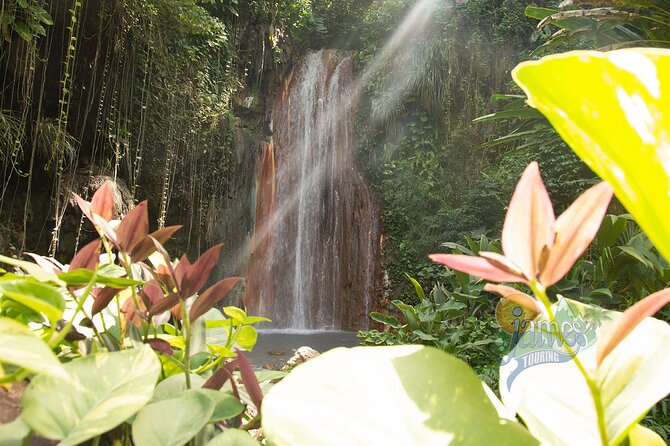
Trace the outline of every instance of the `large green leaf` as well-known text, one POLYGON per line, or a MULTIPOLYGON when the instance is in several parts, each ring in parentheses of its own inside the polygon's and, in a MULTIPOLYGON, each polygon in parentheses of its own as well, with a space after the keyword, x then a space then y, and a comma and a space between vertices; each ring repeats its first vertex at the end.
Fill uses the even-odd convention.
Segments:
POLYGON ((0 292, 2 295, 45 315, 52 323, 58 320, 62 317, 65 306, 65 301, 58 289, 46 284, 26 279, 21 280, 0 281, 0 292))
POLYGON ((219 435, 208 442, 206 446, 261 446, 248 432, 238 429, 227 429, 225 432, 219 435))
MULTIPOLYGON (((594 402, 585 379, 567 355, 559 355, 558 340, 551 347, 546 330, 542 338, 536 328, 524 333, 512 355, 505 360, 500 370, 501 395, 506 406, 516 411, 536 437, 551 445, 601 444, 594 402)), ((560 325, 570 327, 564 334, 568 339, 576 333, 573 329, 575 322, 585 322, 581 327, 603 325, 593 332, 594 343, 579 351, 578 356, 598 386, 604 411, 607 436, 610 444, 619 444, 654 404, 670 392, 670 325, 659 320, 648 318, 635 328, 604 360, 596 372, 597 339, 620 314, 567 300, 572 315, 580 315, 570 320, 559 319, 560 325)))
MULTIPOLYGON (((122 277, 117 277, 116 271, 112 270, 109 268, 101 268, 98 275, 96 277, 95 283, 115 288, 124 288, 129 286, 142 284, 142 282, 122 277), (106 273, 110 274, 108 277, 100 274, 106 273)), ((58 274, 59 279, 65 282, 69 286, 86 285, 93 277, 95 273, 92 271, 82 268, 58 274)), ((121 272, 125 274, 125 270, 121 272)))
POLYGON ((53 273, 42 268, 37 264, 0 255, 0 262, 20 268, 35 279, 41 282, 54 282, 60 284, 64 283, 53 273))
POLYGON ((209 421, 214 422, 230 419, 239 415, 245 410, 246 406, 243 404, 236 398, 225 392, 206 388, 204 389, 194 389, 198 392, 208 397, 214 404, 214 410, 211 415, 209 421))
POLYGON ((667 228, 667 217, 670 206, 670 81, 670 50, 645 48, 603 52, 579 51, 545 57, 540 60, 520 64, 512 73, 515 80, 527 93, 529 104, 541 111, 575 152, 602 178, 612 185, 618 198, 627 208, 667 260, 670 260, 670 232, 667 228))
MULTIPOLYGON (((184 372, 179 374, 173 375, 161 381, 155 388, 151 402, 154 403, 162 400, 176 397, 187 389, 184 372)), ((199 388, 204 384, 205 379, 199 375, 191 374, 190 379, 192 387, 199 388)))
POLYGON ((638 424, 631 429, 628 439, 629 441, 629 446, 666 446, 666 444, 662 438, 658 434, 643 426, 638 424))
POLYGON ((216 405, 209 397, 195 389, 184 391, 175 397, 165 399, 146 405, 137 415, 132 425, 133 442, 140 446, 181 446, 197 435, 200 430, 208 423, 216 405))
MULTIPOLYGON (((190 380, 192 388, 196 391, 208 397, 214 405, 214 409, 209 421, 219 421, 232 418, 242 413, 245 407, 238 399, 225 392, 205 388, 201 388, 205 381, 205 379, 199 375, 191 374, 190 380)), ((155 403, 160 401, 177 397, 187 390, 184 373, 180 373, 169 377, 159 383, 156 387, 151 403, 155 403)))
POLYGON ((20 417, 13 421, 5 424, 0 424, 0 446, 15 446, 24 444, 23 441, 29 434, 30 430, 20 417))
POLYGON ((264 431, 271 442, 279 446, 319 445, 324 446, 387 444, 385 445, 530 445, 538 443, 525 429, 515 422, 499 417, 476 374, 463 362, 437 349, 420 346, 395 346, 391 347, 360 347, 349 349, 341 348, 330 351, 301 365, 270 390, 263 400, 262 413, 264 431))
POLYGON ((22 400, 23 409, 22 418, 27 425, 40 435, 49 439, 61 440, 60 446, 76 445, 110 430, 123 422, 136 413, 151 399, 156 381, 160 371, 160 364, 149 345, 141 349, 110 353, 101 353, 78 359, 64 365, 65 370, 69 373, 71 379, 62 379, 41 375, 36 377, 26 389, 22 400))
POLYGON ((12 319, 4 318, 0 318, 0 362, 16 365, 34 372, 53 376, 68 379, 68 375, 52 351, 44 341, 36 336, 25 327, 12 319))

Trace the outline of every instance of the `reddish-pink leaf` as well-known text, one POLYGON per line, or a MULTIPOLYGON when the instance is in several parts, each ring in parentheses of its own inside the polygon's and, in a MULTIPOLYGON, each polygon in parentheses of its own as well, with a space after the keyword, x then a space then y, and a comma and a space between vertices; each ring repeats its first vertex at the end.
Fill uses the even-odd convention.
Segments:
POLYGON ((160 229, 152 233, 133 246, 130 253, 132 261, 135 262, 142 261, 148 257, 157 250, 151 238, 152 237, 163 244, 172 236, 172 234, 182 227, 180 224, 175 226, 171 226, 160 229))
POLYGON ((196 293, 207 283, 216 264, 223 244, 217 244, 201 255, 191 266, 186 274, 188 281, 187 287, 182 286, 182 291, 185 299, 196 293))
POLYGON ((56 274, 62 273, 62 265, 54 259, 42 256, 37 254, 27 252, 23 254, 25 254, 31 257, 37 264, 39 266, 44 270, 56 274))
POLYGON ((93 222, 96 227, 117 249, 120 249, 117 239, 117 233, 115 229, 107 221, 97 214, 92 214, 93 222))
POLYGON ((670 302, 670 288, 667 288, 644 298, 626 310, 619 318, 612 322, 602 336, 598 343, 597 364, 600 365, 605 358, 613 351, 615 347, 629 335, 637 325, 638 325, 647 317, 653 316, 663 307, 670 302))
POLYGON ((493 284, 486 284, 483 290, 499 294, 504 298, 506 298, 536 313, 540 313, 541 309, 537 301, 530 296, 520 291, 508 286, 493 284))
POLYGON ((517 185, 507 211, 502 233, 502 245, 505 256, 517 265, 528 278, 535 278, 539 272, 540 257, 545 246, 551 246, 553 239, 553 228, 555 217, 552 205, 549 196, 541 178, 537 162, 532 162, 526 169, 517 185))
POLYGON ((174 293, 171 293, 157 303, 151 308, 149 312, 149 316, 153 316, 162 313, 171 309, 175 306, 180 302, 178 295, 174 293))
POLYGON ((186 278, 185 280, 186 274, 190 271, 191 264, 186 255, 184 254, 180 259, 174 269, 175 273, 175 278, 177 282, 183 286, 188 288, 188 282, 186 278))
POLYGON ((152 280, 143 285, 142 291, 147 297, 152 307, 159 302, 165 297, 163 290, 157 280, 152 280))
POLYGON ((238 362, 236 359, 226 363, 223 367, 219 368, 201 387, 214 390, 220 390, 228 379, 232 380, 233 376, 233 371, 238 367, 238 362))
POLYGON ((108 306, 116 294, 117 294, 122 290, 116 288, 106 287, 101 288, 93 289, 92 293, 94 296, 94 302, 92 306, 91 315, 94 315, 98 313, 108 306))
POLYGON ((494 266, 486 259, 482 257, 477 257, 464 255, 446 254, 433 254, 429 256, 432 261, 443 264, 449 267, 483 279, 498 282, 526 282, 525 278, 518 275, 515 275, 494 266))
POLYGON ((89 243, 79 250, 75 256, 72 259, 70 263, 69 270, 73 270, 81 268, 93 270, 98 262, 102 243, 100 238, 89 243))
POLYGON ((172 290, 175 288, 175 284, 169 269, 166 265, 158 264, 154 269, 145 263, 140 261, 136 263, 141 267, 158 282, 164 286, 162 288, 172 290))
POLYGON ((479 256, 484 258, 495 267, 502 270, 507 272, 513 275, 523 277, 524 275, 522 271, 512 262, 507 258, 495 252, 479 251, 479 256))
POLYGON ((247 390, 249 396, 256 407, 260 411, 263 397, 259 382, 248 359, 246 357, 238 348, 237 351, 240 374, 242 382, 247 390))
POLYGON ((167 356, 173 356, 173 350, 169 343, 163 339, 157 338, 145 339, 145 343, 149 345, 152 349, 158 352, 167 356))
POLYGON ((543 270, 539 278, 541 283, 545 286, 549 286, 559 281, 570 269, 592 241, 598 231, 612 196, 612 189, 607 183, 603 182, 592 187, 577 198, 573 204, 556 220, 555 229, 556 237, 543 270))
POLYGON ((134 208, 128 212, 119 225, 117 231, 117 241, 121 250, 126 253, 130 253, 133 247, 148 235, 148 218, 147 201, 143 201, 134 208))
POLYGON ((108 221, 113 219, 115 206, 113 193, 112 190, 112 183, 109 181, 105 181, 105 183, 96 191, 91 200, 90 211, 99 215, 103 218, 108 221))
MULTIPOLYGON (((180 283, 176 279, 176 275, 175 270, 170 260, 169 255, 167 251, 159 241, 150 236, 149 237, 153 242, 155 246, 157 251, 161 254, 165 263, 165 266, 159 266, 157 269, 159 274, 156 275, 164 274, 165 268, 169 274, 171 282, 167 288, 169 290, 176 288, 178 297, 185 299, 190 296, 183 296, 182 293, 180 283)), ((167 281, 163 283, 168 284, 167 281)))
POLYGON ((232 277, 221 280, 209 288, 195 300, 191 307, 189 316, 191 321, 193 321, 204 314, 212 308, 229 293, 232 288, 241 280, 241 277, 232 277))
POLYGON ((131 297, 124 302, 121 309, 122 317, 122 322, 126 324, 132 322, 135 326, 140 327, 144 318, 143 313, 146 309, 143 302, 140 299, 139 303, 140 307, 139 311, 136 307, 134 301, 131 297))
POLYGON ((82 211, 87 218, 93 223, 93 220, 91 212, 91 203, 85 200, 77 194, 73 192, 73 195, 75 200, 82 211))

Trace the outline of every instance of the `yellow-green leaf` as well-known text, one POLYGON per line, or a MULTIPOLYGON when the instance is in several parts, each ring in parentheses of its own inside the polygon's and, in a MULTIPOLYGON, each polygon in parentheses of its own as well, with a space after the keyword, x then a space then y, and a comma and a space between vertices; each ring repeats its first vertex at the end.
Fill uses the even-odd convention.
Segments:
POLYGON ((0 363, 9 363, 26 369, 36 373, 40 373, 64 379, 68 379, 68 375, 54 354, 45 342, 36 336, 26 327, 11 319, 5 318, 0 318, 0 363))
POLYGON ((299 366, 268 392, 263 401, 262 409, 263 429, 269 441, 278 446, 317 445, 321 446, 392 445, 531 445, 540 444, 520 424, 500 416, 473 370, 460 360, 440 350, 422 346, 395 346, 391 347, 360 347, 349 349, 341 348, 332 350, 299 366))
POLYGON ((513 78, 527 92, 529 104, 542 112, 571 147, 598 175, 612 185, 618 198, 635 218, 666 259, 670 260, 670 233, 667 229, 667 217, 670 206, 670 81, 670 50, 645 48, 606 52, 578 51, 545 57, 540 60, 522 63, 513 70, 513 78))
POLYGON ((59 290, 47 284, 28 280, 0 281, 0 293, 7 298, 11 299, 24 305, 35 311, 42 313, 53 323, 62 317, 65 306, 65 301, 59 290))

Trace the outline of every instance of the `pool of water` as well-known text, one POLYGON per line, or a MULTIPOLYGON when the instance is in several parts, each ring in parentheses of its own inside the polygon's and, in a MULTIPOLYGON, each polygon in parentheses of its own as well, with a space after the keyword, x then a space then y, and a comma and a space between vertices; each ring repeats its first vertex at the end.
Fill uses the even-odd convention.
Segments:
POLYGON ((255 368, 279 368, 293 355, 295 350, 303 346, 308 346, 321 353, 337 347, 351 347, 359 345, 355 332, 327 330, 259 330, 258 341, 253 351, 246 354, 255 368))

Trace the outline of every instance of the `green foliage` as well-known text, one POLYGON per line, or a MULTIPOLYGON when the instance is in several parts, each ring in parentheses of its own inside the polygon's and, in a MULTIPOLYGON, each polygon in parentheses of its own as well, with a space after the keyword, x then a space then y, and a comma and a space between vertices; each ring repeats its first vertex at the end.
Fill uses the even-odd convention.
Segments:
POLYGON ((123 352, 101 353, 83 358, 76 359, 63 366, 67 376, 58 378, 39 376, 34 378, 24 394, 22 401, 22 419, 36 432, 47 439, 60 440, 63 445, 76 445, 107 432, 133 415, 150 400, 160 372, 160 363, 149 346, 139 349, 134 349, 123 352))
POLYGON ((262 396, 258 379, 239 349, 252 350, 258 335, 252 325, 269 319, 249 316, 244 310, 229 306, 221 311, 215 308, 240 278, 223 279, 201 292, 217 261, 221 246, 212 247, 192 263, 185 256, 173 263, 162 244, 180 227, 164 228, 149 234, 146 201, 135 207, 112 229, 109 222, 114 215, 115 203, 110 183, 105 183, 88 202, 75 194, 75 200, 84 214, 91 219, 101 238, 81 248, 67 266, 49 258, 32 254, 35 263, 0 256, 2 262, 16 267, 17 273, 4 273, 0 279, 0 383, 21 382, 30 377, 21 402, 22 413, 19 421, 3 428, 2 435, 20 441, 32 431, 45 438, 73 446, 91 440, 130 443, 129 431, 137 444, 183 444, 198 436, 199 441, 206 441, 218 432, 214 425, 242 427, 257 422, 246 411, 246 405, 236 386, 221 390, 237 369, 241 371, 241 382, 253 398, 250 404, 260 407, 262 396), (166 412, 173 418, 167 427, 164 422, 166 412))
POLYGON ((418 282, 411 278, 419 303, 414 305, 408 305, 399 300, 391 301, 402 318, 374 312, 369 315, 375 321, 385 326, 384 330, 359 331, 358 336, 362 345, 382 345, 421 344, 435 347, 454 355, 468 363, 488 385, 496 387, 499 361, 509 340, 500 330, 493 316, 494 302, 489 294, 483 291, 483 282, 462 273, 449 271, 445 274, 448 285, 436 284, 427 296, 418 282))
POLYGON ((4 166, 14 165, 16 158, 22 154, 22 147, 25 137, 22 125, 21 120, 14 115, 10 110, 0 110, 0 147, 3 147, 0 151, 0 164, 4 166))
POLYGON ((609 53, 586 52, 570 57, 556 57, 543 64, 526 63, 515 70, 513 76, 529 95, 529 103, 544 113, 575 152, 599 175, 612 184, 619 199, 634 217, 665 258, 670 260, 670 236, 666 230, 664 212, 670 207, 670 196, 666 193, 670 187, 664 159, 657 154, 658 146, 666 140, 664 125, 670 116, 665 99, 670 94, 667 84, 661 82, 670 68, 670 59, 663 50, 648 49, 632 51, 621 50, 609 53), (599 97, 599 104, 593 104, 586 96, 562 92, 550 93, 550 88, 560 82, 576 81, 577 77, 590 79, 590 83, 581 86, 599 97), (634 103, 644 102, 644 110, 650 118, 658 120, 659 125, 641 124, 637 115, 632 112, 634 103), (610 132, 593 131, 605 119, 612 127, 610 132), (642 66, 646 77, 641 77, 635 66, 642 66), (603 78, 596 74, 607 71, 611 77, 603 78), (646 194, 655 198, 644 200, 638 198, 646 194), (626 147, 640 147, 641 151, 630 151, 626 147))
POLYGON ((10 31, 14 31, 20 38, 26 41, 30 41, 40 36, 46 36, 47 31, 45 26, 53 25, 53 20, 40 2, 36 0, 7 0, 2 3, 0 11, 0 25, 2 29, 2 33, 5 41, 11 42, 11 35, 10 31))
POLYGON ((557 290, 563 295, 609 308, 624 309, 649 294, 670 284, 670 266, 660 255, 646 235, 640 229, 630 215, 625 214, 620 216, 610 215, 606 216, 593 243, 583 258, 576 263, 564 281, 557 284, 557 290))
MULTIPOLYGON (((382 199, 385 240, 386 265, 389 272, 391 297, 411 303, 417 302, 403 275, 408 273, 426 283, 441 281, 440 272, 430 265, 426 257, 443 240, 457 241, 464 237, 494 234, 500 230, 506 200, 514 186, 514 179, 530 161, 539 159, 550 180, 548 186, 557 199, 559 208, 568 203, 589 184, 592 174, 563 144, 542 143, 539 152, 532 146, 514 148, 508 142, 502 149, 478 148, 499 131, 500 123, 492 118, 483 123, 471 121, 490 108, 489 98, 493 92, 509 90, 506 71, 528 50, 532 21, 523 17, 524 4, 517 1, 471 0, 460 6, 445 2, 433 2, 422 15, 431 17, 419 25, 401 23, 420 2, 397 1, 372 1, 365 14, 360 36, 359 64, 366 94, 359 126, 365 142, 358 162, 367 167, 368 175, 382 199)), ((525 107, 525 112, 537 117, 539 113, 525 107)), ((516 97, 516 103, 522 103, 524 99, 516 97)))

